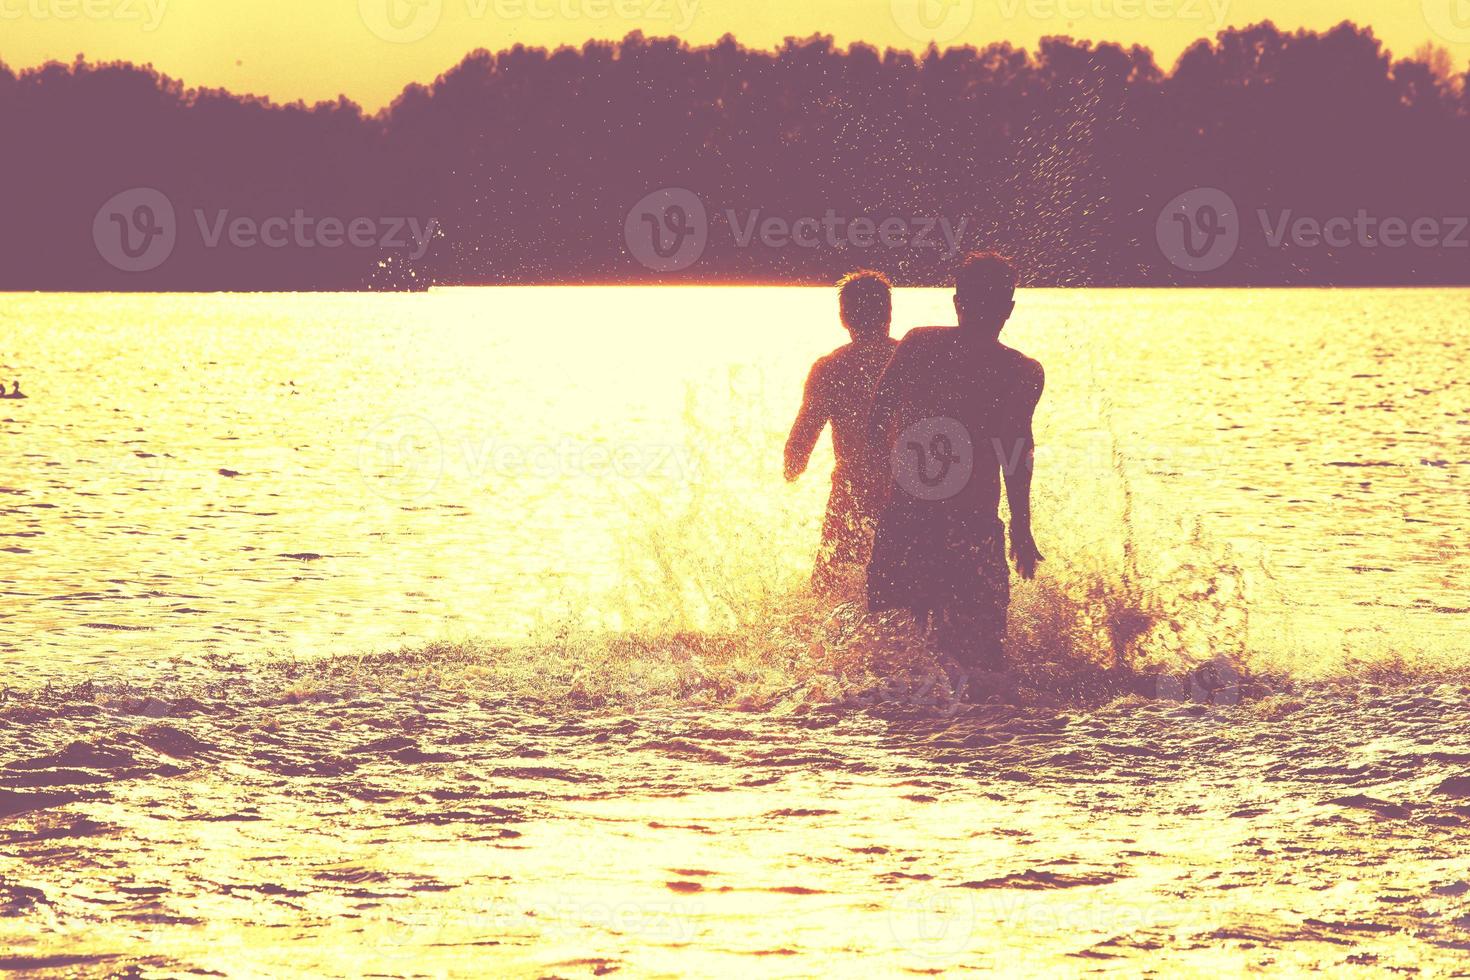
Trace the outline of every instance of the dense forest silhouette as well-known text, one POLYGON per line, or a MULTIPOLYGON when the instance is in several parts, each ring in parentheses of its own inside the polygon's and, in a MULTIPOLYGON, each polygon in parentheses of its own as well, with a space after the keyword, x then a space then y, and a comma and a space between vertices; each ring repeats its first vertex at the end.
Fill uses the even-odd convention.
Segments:
POLYGON ((1325 33, 1285 33, 1266 23, 1194 43, 1167 74, 1145 48, 1049 39, 1030 52, 1005 44, 912 54, 857 45, 842 51, 827 37, 788 41, 778 52, 745 49, 730 37, 704 49, 633 33, 619 43, 591 42, 579 49, 475 51, 430 86, 412 85, 376 116, 349 102, 286 105, 183 85, 142 66, 55 63, 18 74, 0 65, 0 290, 165 290, 414 288, 433 284, 732 281, 829 283, 856 265, 882 269, 904 284, 940 283, 954 266, 946 249, 740 246, 725 213, 783 217, 856 216, 966 219, 964 245, 1008 252, 1033 285, 1305 285, 1470 283, 1470 250, 1453 243, 1272 245, 1257 213, 1441 220, 1470 211, 1470 90, 1438 51, 1395 62, 1369 30, 1345 24, 1325 33), (197 223, 298 214, 313 217, 436 220, 437 233, 422 255, 382 242, 360 247, 208 247, 197 223), (1219 187, 1238 205, 1242 229, 1237 254, 1219 270, 1188 272, 1162 253, 1155 232, 1160 210, 1184 191, 1219 187), (709 208, 709 245, 692 268, 659 272, 636 260, 624 235, 630 209, 651 191, 687 188, 709 208), (100 207, 120 192, 139 187, 159 190, 177 209, 177 244, 158 268, 128 273, 109 264, 94 241, 100 207))

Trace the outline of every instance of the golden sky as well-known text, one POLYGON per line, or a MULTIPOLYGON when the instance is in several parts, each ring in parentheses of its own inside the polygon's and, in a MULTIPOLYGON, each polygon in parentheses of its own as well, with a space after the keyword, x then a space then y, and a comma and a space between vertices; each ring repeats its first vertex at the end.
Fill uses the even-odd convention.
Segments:
POLYGON ((1430 40, 1448 47, 1460 67, 1470 58, 1470 0, 0 0, 0 60, 16 68, 75 57, 148 63, 190 85, 217 87, 288 101, 330 99, 342 93, 373 110, 387 103, 409 81, 429 81, 476 47, 499 49, 517 43, 552 46, 595 38, 620 38, 631 30, 707 44, 729 31, 747 45, 772 48, 789 35, 832 34, 840 45, 859 40, 881 46, 920 48, 931 38, 958 44, 1007 40, 1029 47, 1051 34, 1146 44, 1167 68, 1190 41, 1225 27, 1272 19, 1281 27, 1323 29, 1348 18, 1371 26, 1395 53, 1407 55, 1430 40))

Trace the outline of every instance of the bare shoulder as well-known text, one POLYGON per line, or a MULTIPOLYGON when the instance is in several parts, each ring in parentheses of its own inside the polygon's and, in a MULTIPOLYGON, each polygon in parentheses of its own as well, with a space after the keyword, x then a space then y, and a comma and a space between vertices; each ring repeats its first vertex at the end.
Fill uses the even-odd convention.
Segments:
POLYGON ((926 347, 954 334, 956 328, 937 326, 915 327, 907 332, 899 343, 900 348, 912 349, 926 347))
POLYGON ((1015 361, 1015 372, 1028 383, 1037 387, 1044 385, 1045 377, 1044 368, 1040 361, 1030 357, 1019 351, 1010 349, 1015 361))
POLYGON ((1017 392, 1034 403, 1040 400, 1045 387, 1045 372, 1041 362, 1011 348, 1014 361, 1014 373, 1017 383, 1017 392))
POLYGON ((1038 392, 1045 388, 1045 370, 1040 361, 1029 357, 1023 357, 1023 367, 1027 380, 1038 392))
POLYGON ((811 376, 815 378, 831 371, 834 365, 840 362, 844 353, 848 348, 844 346, 817 359, 811 370, 811 376))
POLYGON ((948 340, 952 338, 955 332, 954 328, 948 328, 937 326, 926 326, 912 329, 899 341, 894 357, 908 360, 929 354, 937 350, 948 340))

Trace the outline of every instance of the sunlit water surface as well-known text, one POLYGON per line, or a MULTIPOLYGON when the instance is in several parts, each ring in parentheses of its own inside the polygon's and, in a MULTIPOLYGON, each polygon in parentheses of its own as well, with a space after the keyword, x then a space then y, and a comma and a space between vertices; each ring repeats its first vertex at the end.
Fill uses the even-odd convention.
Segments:
MULTIPOLYGON (((182 655, 373 650, 424 640, 486 637, 513 643, 555 629, 711 628, 746 592, 802 588, 817 538, 831 457, 824 439, 814 471, 793 488, 782 482, 779 453, 811 360, 844 341, 829 289, 578 289, 441 290, 426 295, 0 296, 0 376, 21 379, 29 400, 0 402, 0 667, 25 684, 97 671, 135 674, 182 655)), ((1105 569, 1131 559, 1151 566, 1216 564, 1230 569, 1230 595, 1252 650, 1317 674, 1340 668, 1345 656, 1465 657, 1470 393, 1463 340, 1470 291, 1026 291, 1006 339, 1046 363, 1049 385, 1038 415, 1038 537, 1051 575, 1085 559, 1105 569)), ((946 292, 909 290, 897 297, 896 329, 953 319, 946 292)))

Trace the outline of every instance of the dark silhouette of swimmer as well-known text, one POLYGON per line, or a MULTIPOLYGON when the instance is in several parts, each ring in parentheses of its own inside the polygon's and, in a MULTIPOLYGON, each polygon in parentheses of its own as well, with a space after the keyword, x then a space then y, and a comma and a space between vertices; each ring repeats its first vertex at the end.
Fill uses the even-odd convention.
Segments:
POLYGON ((870 609, 908 608, 922 631, 934 626, 938 651, 967 669, 1002 670, 1010 589, 1004 528, 998 516, 1002 478, 1010 510, 1010 553, 1022 578, 1032 578, 1042 557, 1032 536, 1030 496, 1034 450, 1032 419, 1045 383, 1041 364, 1000 343, 1000 333, 1014 309, 1015 275, 1009 261, 991 252, 968 256, 956 277, 957 328, 921 327, 904 336, 876 391, 869 435, 870 445, 890 447, 892 485, 878 525, 868 577, 870 609))
POLYGON ((891 284, 882 273, 859 270, 839 282, 840 316, 853 341, 815 362, 806 383, 803 402, 785 449, 785 477, 793 482, 805 471, 814 447, 824 427, 831 422, 836 463, 813 579, 814 586, 823 591, 834 587, 844 565, 860 568, 869 560, 873 531, 888 481, 886 453, 870 451, 866 434, 875 387, 897 344, 889 336, 892 314, 891 284))
POLYGON ((28 397, 21 392, 18 381, 12 381, 12 390, 8 395, 4 394, 3 384, 0 384, 0 396, 12 399, 20 399, 28 397))

